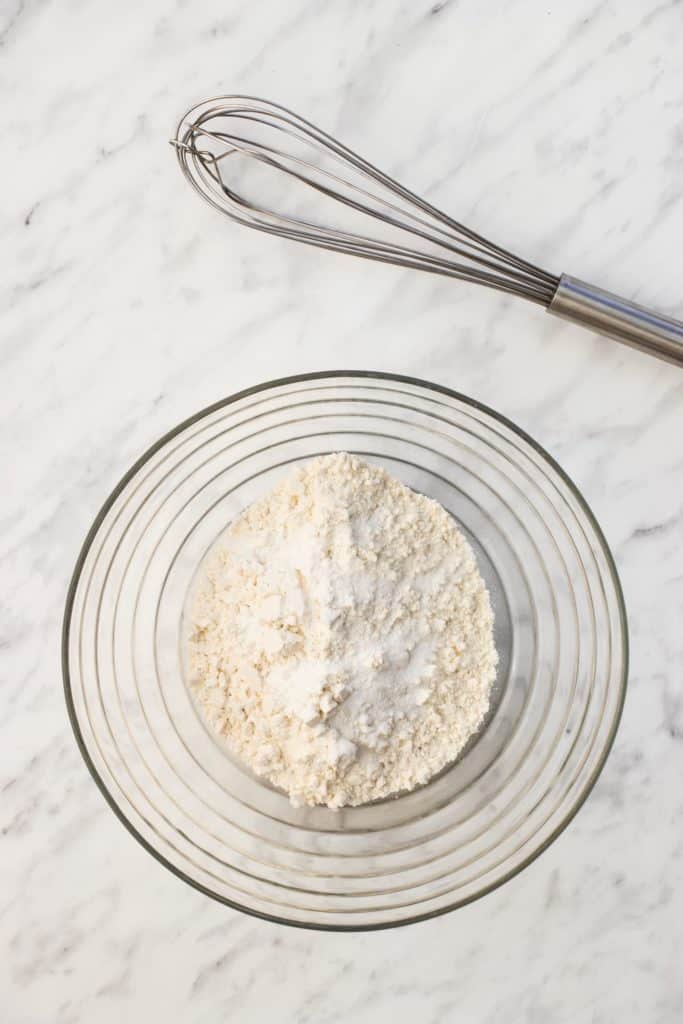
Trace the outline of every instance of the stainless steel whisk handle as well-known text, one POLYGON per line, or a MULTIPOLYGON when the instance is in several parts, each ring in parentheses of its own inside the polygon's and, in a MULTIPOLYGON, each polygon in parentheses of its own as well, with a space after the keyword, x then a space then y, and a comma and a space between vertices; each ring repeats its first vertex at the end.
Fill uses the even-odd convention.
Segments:
POLYGON ((562 318, 582 325, 647 353, 683 367, 683 322, 662 315, 568 275, 562 275, 554 295, 548 307, 548 311, 562 318))

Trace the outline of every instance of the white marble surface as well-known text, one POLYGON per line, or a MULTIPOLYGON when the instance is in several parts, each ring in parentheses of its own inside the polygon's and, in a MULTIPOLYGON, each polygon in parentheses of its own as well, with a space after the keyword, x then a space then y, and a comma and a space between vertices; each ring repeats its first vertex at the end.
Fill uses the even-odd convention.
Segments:
POLYGON ((236 2, 128 4, 9 0, 0 5, 0 81, 3 98, 1 341, 2 577, 0 726, 1 817, 0 1002, 6 1024, 143 1021, 446 1022, 672 1022, 683 1020, 683 789, 683 680, 681 676, 683 378, 678 370, 560 323, 529 306, 447 281, 324 255, 234 228, 202 205, 182 181, 166 140, 189 103, 226 90, 276 98, 311 117, 445 208, 555 271, 566 270, 683 317, 683 3, 639 0, 383 2, 236 2), (521 424, 556 456, 588 497, 615 553, 627 597, 632 639, 630 690, 615 749, 591 798, 567 832, 522 875, 479 903, 425 925, 362 936, 314 934, 261 923, 209 901, 161 869, 117 823, 87 774, 70 733, 60 686, 60 621, 68 579, 84 533, 109 490, 139 452, 180 419, 233 390, 282 374, 339 367, 393 370, 443 382, 494 406, 521 424))

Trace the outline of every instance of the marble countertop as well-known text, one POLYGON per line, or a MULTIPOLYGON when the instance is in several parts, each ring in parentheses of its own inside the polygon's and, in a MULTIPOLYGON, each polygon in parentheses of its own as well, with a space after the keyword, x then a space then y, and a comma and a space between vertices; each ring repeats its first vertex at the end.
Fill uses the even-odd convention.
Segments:
POLYGON ((117 4, 7 0, 0 13, 5 178, 0 201, 3 250, 1 341, 2 572, 0 737, 1 826, 0 999, 6 1024, 163 1021, 438 1022, 672 1022, 683 1020, 683 693, 681 635, 683 510, 683 379, 679 370, 550 318, 530 305, 446 280, 324 254, 234 228, 198 201, 182 181, 166 140, 190 103, 226 91, 265 95, 299 110, 459 218, 555 272, 565 270, 682 318, 683 145, 683 3, 636 0, 339 2, 239 2, 117 4), (477 903, 427 924, 361 936, 309 933, 260 922, 212 902, 163 871, 115 820, 86 772, 67 723, 60 676, 60 626, 66 587, 81 541, 99 506, 132 460, 176 422, 227 393, 275 376, 332 368, 368 368, 415 375, 451 386, 501 410, 549 449, 587 496, 614 552, 625 591, 633 645, 630 688, 616 745, 594 792, 567 832, 523 874, 477 903))

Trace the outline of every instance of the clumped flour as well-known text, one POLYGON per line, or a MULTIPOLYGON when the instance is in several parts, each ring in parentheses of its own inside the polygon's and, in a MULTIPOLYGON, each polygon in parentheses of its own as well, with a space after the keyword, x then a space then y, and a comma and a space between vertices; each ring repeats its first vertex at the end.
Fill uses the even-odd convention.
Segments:
POLYGON ((189 649, 191 685, 205 717, 255 772, 285 790, 294 804, 356 805, 416 787, 453 760, 485 718, 497 664, 489 598, 471 548, 446 511, 436 502, 412 491, 383 471, 345 453, 319 457, 296 469, 269 494, 248 508, 230 527, 207 559, 194 603, 189 649))

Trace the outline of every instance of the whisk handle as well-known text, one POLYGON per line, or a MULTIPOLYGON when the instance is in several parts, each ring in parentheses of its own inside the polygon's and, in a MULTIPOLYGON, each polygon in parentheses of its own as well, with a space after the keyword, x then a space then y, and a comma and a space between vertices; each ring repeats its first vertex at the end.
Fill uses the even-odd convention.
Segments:
POLYGON ((625 343, 642 351, 683 367, 683 322, 662 315, 568 275, 562 275, 554 295, 548 307, 549 312, 625 343))

